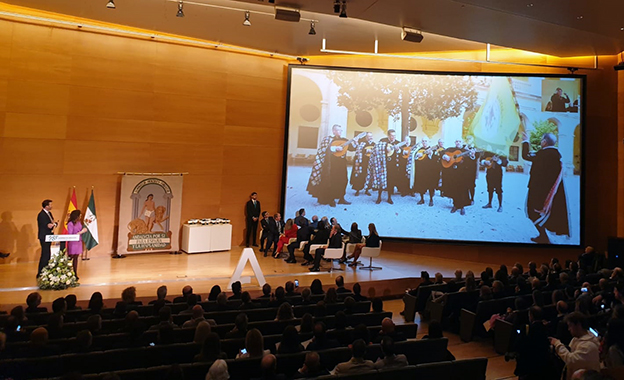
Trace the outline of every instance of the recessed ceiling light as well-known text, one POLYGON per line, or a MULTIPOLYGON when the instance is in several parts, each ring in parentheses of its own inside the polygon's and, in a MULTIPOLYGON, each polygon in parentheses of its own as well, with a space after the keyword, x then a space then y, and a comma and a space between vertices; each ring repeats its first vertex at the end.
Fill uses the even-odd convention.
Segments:
POLYGON ((535 5, 533 3, 529 3, 528 5, 527 3, 527 7, 531 8, 532 7, 535 5))
POLYGON ((577 15, 577 20, 580 20, 584 18, 582 17, 584 16, 580 15, 578 17, 577 15))

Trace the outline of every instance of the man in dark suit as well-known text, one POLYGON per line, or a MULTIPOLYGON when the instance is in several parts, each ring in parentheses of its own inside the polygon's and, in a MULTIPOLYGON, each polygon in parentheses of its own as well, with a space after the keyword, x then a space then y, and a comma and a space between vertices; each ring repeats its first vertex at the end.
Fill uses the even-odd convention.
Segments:
POLYGON ((530 239, 534 242, 544 244, 550 244, 546 229, 558 235, 570 235, 566 196, 563 180, 563 166, 560 153, 555 146, 557 139, 553 133, 545 133, 540 141, 541 149, 536 152, 530 151, 530 145, 528 135, 525 131, 523 135, 522 156, 524 160, 532 162, 530 173, 526 211, 528 216, 534 224, 539 233, 538 237, 530 239))
POLYGON ((54 229, 59 223, 55 222, 51 212, 52 206, 52 200, 47 199, 42 202, 42 209, 37 217, 38 231, 38 237, 41 247, 41 254, 38 269, 37 278, 41 273, 42 269, 48 264, 51 256, 51 243, 45 241, 46 235, 52 235, 54 229))
POLYGON ((257 246, 256 242, 258 221, 260 216, 261 207, 260 203, 257 199, 257 192, 252 192, 250 196, 251 199, 247 202, 246 207, 246 219, 247 223, 246 240, 246 246, 250 248, 250 237, 252 237, 252 242, 253 246, 257 246))
POLYGON ((307 219, 304 219, 299 227, 297 231, 297 239, 295 242, 291 243, 286 247, 289 253, 289 257, 285 261, 288 263, 297 263, 294 255, 294 250, 299 247, 301 243, 305 241, 309 241, 311 233, 311 231, 308 225, 307 219))
POLYGON ((264 256, 266 257, 268 252, 272 249, 270 248, 273 247, 272 255, 275 257, 277 246, 278 241, 280 236, 283 231, 283 227, 281 219, 281 215, 278 213, 271 217, 267 218, 267 229, 268 227, 266 246, 265 245, 264 256))

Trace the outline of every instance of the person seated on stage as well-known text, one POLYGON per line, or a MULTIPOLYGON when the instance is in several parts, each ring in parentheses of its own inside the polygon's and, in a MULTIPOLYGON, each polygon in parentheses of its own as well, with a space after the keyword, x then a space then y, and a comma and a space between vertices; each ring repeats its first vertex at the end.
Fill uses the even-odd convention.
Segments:
POLYGON ((37 292, 32 292, 34 293, 30 293, 27 297, 26 304, 27 302, 27 307, 25 311, 27 313, 45 313, 47 312, 47 308, 43 307, 39 307, 41 303, 42 298, 40 294, 37 292))
POLYGON ((233 295, 229 297, 228 296, 228 300, 236 300, 241 299, 242 291, 242 285, 240 281, 235 281, 237 282, 232 283, 232 289, 233 295))
POLYGON ((367 345, 365 341, 361 339, 358 339, 351 344, 352 358, 348 362, 340 363, 330 372, 334 375, 362 373, 375 370, 375 365, 372 361, 364 359, 367 349, 367 345))
POLYGON ((378 369, 398 368, 407 366, 409 364, 405 355, 403 354, 396 354, 395 349, 394 340, 388 336, 384 336, 381 340, 381 347, 383 354, 384 358, 379 358, 375 363, 375 368, 378 369))
POLYGON ((293 281, 287 281, 285 285, 286 295, 286 297, 293 297, 301 295, 300 293, 295 290, 295 285, 293 281))
POLYGON ((246 353, 239 353, 236 357, 236 359, 243 358, 259 358, 270 354, 270 350, 264 350, 264 341, 262 333, 257 329, 254 328, 248 331, 245 337, 245 345, 246 353))
POLYGON ((284 246, 285 245, 289 244, 291 238, 297 238, 297 232, 299 228, 293 221, 292 219, 288 219, 285 224, 284 228, 284 232, 279 238, 276 249, 276 253, 274 257, 278 258, 282 251, 284 246))
POLYGON ((294 250, 300 247, 301 243, 309 241, 311 236, 312 230, 307 223, 307 219, 303 218, 305 219, 298 224, 295 219, 295 223, 298 227, 296 236, 297 240, 295 242, 291 243, 287 246, 288 254, 289 252, 289 257, 285 261, 288 263, 297 263, 294 254, 294 250))
POLYGON ((248 316, 244 313, 239 313, 236 317, 234 321, 235 327, 225 335, 225 339, 231 339, 242 338, 246 337, 248 330, 247 326, 248 324, 248 316))
POLYGON ((342 262, 346 261, 346 258, 347 244, 361 244, 362 242, 362 233, 360 229, 358 228, 358 224, 354 221, 351 226, 351 231, 347 234, 348 240, 345 245, 345 247, 341 261, 342 262))
POLYGON ((168 290, 166 285, 162 285, 164 286, 160 286, 157 290, 157 299, 151 301, 147 304, 153 304, 157 303, 157 302, 166 304, 167 303, 171 303, 171 301, 166 300, 167 292, 168 290))
MULTIPOLYGON (((316 249, 314 260, 314 264, 310 271, 315 272, 320 271, 320 265, 321 259, 325 252, 326 247, 334 249, 342 249, 343 245, 342 236, 340 232, 341 228, 338 224, 334 224, 329 235, 329 244, 325 245, 321 248, 316 249)), ((316 235, 321 235, 321 231, 316 235)), ((323 237, 318 238, 323 240, 323 237)), ((309 247, 308 250, 309 253, 309 247)))
POLYGON ((401 333, 396 331, 396 327, 395 324, 391 318, 384 318, 382 321, 382 328, 377 337, 375 342, 381 342, 384 337, 388 337, 392 338, 394 342, 404 341, 408 339, 401 333))
POLYGON ((368 301, 367 300, 369 299, 365 296, 361 295, 361 286, 359 283, 355 283, 353 286, 353 296, 352 296, 356 302, 368 301))
POLYGON ((324 322, 317 322, 314 327, 314 336, 312 340, 305 349, 311 351, 316 351, 339 347, 339 342, 336 340, 328 338, 326 332, 327 332, 327 328, 324 322))
POLYGON ((302 298, 301 305, 309 305, 314 304, 314 303, 311 298, 311 295, 312 293, 310 288, 304 288, 301 295, 302 298))
POLYGON ((169 306, 165 306, 160 309, 159 314, 159 323, 150 327, 148 331, 158 331, 160 327, 167 326, 171 327, 172 328, 177 328, 177 326, 173 323, 172 312, 170 307, 169 306))
POLYGON ((305 209, 302 208, 298 211, 298 215, 295 217, 294 222, 297 226, 302 227, 305 225, 305 226, 309 226, 310 224, 309 220, 305 217, 305 209))
POLYGON ((298 371, 294 376, 295 379, 304 378, 314 378, 329 375, 329 371, 322 367, 319 354, 316 352, 308 352, 305 357, 303 366, 298 371))
POLYGON ((313 280, 310 286, 311 293, 314 295, 320 295, 325 294, 324 290, 323 289, 321 281, 318 278, 313 280))
POLYGON ((317 215, 313 215, 310 223, 310 227, 314 229, 317 229, 318 221, 319 221, 319 217, 317 215))
POLYGON ((252 302, 251 296, 250 296, 249 292, 246 291, 241 294, 241 299, 242 303, 239 309, 241 310, 254 309, 258 307, 258 305, 252 302))
POLYGON ((215 361, 219 359, 227 359, 227 354, 222 351, 220 341, 219 335, 211 331, 204 339, 200 353, 195 356, 193 362, 211 362, 215 361))
POLYGON ((325 228, 326 227, 325 223, 321 220, 318 225, 319 227, 318 231, 311 240, 307 243, 303 249, 304 257, 304 261, 301 266, 307 266, 313 263, 315 259, 310 253, 310 247, 313 245, 327 245, 330 236, 330 231, 325 228))
POLYGON ((362 243, 356 244, 356 246, 353 253, 348 257, 341 263, 345 263, 349 259, 353 258, 353 262, 349 264, 350 268, 356 266, 359 258, 361 254, 363 247, 376 248, 380 247, 380 239, 375 226, 373 222, 368 225, 369 230, 369 234, 366 238, 366 241, 363 245, 362 243))
MULTIPOLYGON (((187 299, 190 294, 194 294, 193 289, 190 285, 187 285, 183 287, 182 292, 182 296, 176 297, 173 301, 173 303, 186 303, 187 299)), ((201 300, 201 296, 199 294, 198 296, 200 300, 201 300)))
POLYGON ((219 285, 215 285, 212 287, 207 300, 210 301, 216 301, 220 293, 221 295, 221 289, 219 285))
POLYGON ((282 338, 278 348, 277 349, 277 354, 289 354, 296 353, 304 351, 304 347, 302 345, 300 341, 299 333, 294 325, 287 325, 283 331, 282 338))

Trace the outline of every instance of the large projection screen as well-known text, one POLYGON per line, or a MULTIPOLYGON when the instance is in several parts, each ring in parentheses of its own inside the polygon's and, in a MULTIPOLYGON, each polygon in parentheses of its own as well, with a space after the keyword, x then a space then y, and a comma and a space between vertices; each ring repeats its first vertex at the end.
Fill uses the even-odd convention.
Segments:
POLYGON ((283 202, 284 218, 294 218, 299 209, 305 209, 308 220, 314 215, 335 217, 347 232, 354 221, 366 236, 368 223, 374 223, 381 237, 481 243, 507 243, 578 246, 582 243, 582 177, 584 76, 413 72, 290 65, 289 73, 283 202))

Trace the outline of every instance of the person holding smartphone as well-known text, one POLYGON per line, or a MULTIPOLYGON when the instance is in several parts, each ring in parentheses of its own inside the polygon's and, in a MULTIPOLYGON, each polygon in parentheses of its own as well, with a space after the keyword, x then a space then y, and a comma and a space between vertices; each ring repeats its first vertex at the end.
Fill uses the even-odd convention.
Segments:
POLYGON ((550 337, 549 340, 556 353, 565 363, 566 379, 571 379, 574 372, 580 369, 593 370, 600 371, 600 356, 599 352, 600 342, 597 336, 596 336, 589 331, 589 322, 586 316, 579 312, 573 312, 565 317, 564 319, 573 338, 569 345, 569 349, 562 343, 558 339, 550 337))

